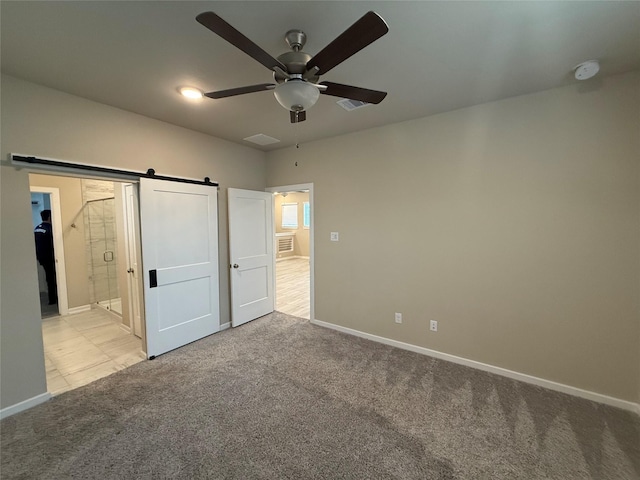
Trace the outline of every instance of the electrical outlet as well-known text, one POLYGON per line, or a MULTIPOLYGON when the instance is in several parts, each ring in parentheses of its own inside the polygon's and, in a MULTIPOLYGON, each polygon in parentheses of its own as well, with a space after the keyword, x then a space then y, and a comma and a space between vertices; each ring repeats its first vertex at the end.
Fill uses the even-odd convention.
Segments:
POLYGON ((331 232, 330 235, 330 240, 333 241, 339 241, 339 232, 331 232))
POLYGON ((395 323, 402 323, 402 313, 397 313, 396 311, 395 316, 395 323))
POLYGON ((438 328, 438 322, 435 320, 430 320, 430 330, 436 332, 437 332, 438 328))

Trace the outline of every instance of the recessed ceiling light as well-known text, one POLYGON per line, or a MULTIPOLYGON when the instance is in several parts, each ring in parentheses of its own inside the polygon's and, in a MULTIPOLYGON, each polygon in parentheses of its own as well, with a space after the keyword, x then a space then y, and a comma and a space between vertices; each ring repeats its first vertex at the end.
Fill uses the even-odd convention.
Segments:
POLYGON ((190 87, 183 87, 179 89, 179 92, 184 96, 191 99, 199 99, 203 97, 203 92, 196 88, 190 87))
POLYGON ((598 73, 600 68, 598 60, 589 60, 578 65, 574 68, 575 74, 575 78, 578 80, 586 80, 593 77, 598 73))

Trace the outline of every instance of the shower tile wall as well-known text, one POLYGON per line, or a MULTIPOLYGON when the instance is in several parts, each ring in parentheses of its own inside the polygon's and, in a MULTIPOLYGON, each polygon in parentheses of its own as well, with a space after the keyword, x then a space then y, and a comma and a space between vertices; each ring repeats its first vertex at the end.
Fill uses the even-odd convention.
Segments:
POLYGON ((113 210, 113 199, 98 201, 87 204, 89 216, 90 236, 90 260, 92 264, 91 276, 95 302, 100 302, 114 298, 111 292, 113 280, 110 278, 111 274, 115 275, 115 270, 112 266, 105 262, 104 255, 106 250, 114 251, 109 245, 115 243, 115 239, 111 232, 113 229, 109 229, 109 212, 113 210))
POLYGON ((112 182, 98 180, 84 179, 81 182, 82 193, 84 202, 101 199, 114 197, 114 183, 112 182))
POLYGON ((95 201, 102 199, 108 199, 114 197, 114 186, 113 182, 83 179, 81 183, 84 206, 83 212, 85 227, 87 258, 87 269, 90 279, 90 300, 92 304, 119 297, 117 282, 117 272, 115 216, 114 200, 95 201), (112 251, 114 256, 113 262, 105 263, 103 254, 107 250, 112 251))

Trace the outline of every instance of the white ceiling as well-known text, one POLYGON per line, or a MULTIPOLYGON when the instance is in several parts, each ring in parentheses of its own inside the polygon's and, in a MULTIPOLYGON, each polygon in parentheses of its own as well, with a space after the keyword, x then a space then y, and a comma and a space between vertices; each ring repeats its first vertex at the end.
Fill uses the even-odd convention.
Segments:
MULTIPOLYGON (((640 69, 640 2, 564 1, 473 2, 261 1, 256 2, 122 1, 14 1, 1 1, 1 72, 89 99, 264 150, 268 150, 439 113, 499 99, 539 91, 575 82, 571 69, 583 60, 600 59, 602 76, 640 69), (289 124, 289 115, 267 91, 217 100, 188 101, 176 93, 179 86, 192 86, 211 91, 273 81, 270 71, 195 21, 195 16, 204 11, 214 11, 274 57, 288 50, 283 38, 287 29, 300 28, 309 36, 304 51, 314 55, 369 10, 377 11, 389 25, 389 33, 329 72, 321 79, 389 92, 383 103, 348 112, 336 104, 338 98, 325 95, 307 112, 307 121, 297 125, 289 124), (258 133, 281 139, 280 143, 259 147, 241 140, 258 133)), ((587 81, 597 86, 598 78, 587 81)))

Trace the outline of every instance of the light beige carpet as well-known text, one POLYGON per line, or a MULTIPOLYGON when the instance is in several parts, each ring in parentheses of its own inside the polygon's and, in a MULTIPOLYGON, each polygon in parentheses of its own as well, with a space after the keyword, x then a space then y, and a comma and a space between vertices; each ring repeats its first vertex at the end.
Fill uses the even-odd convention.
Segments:
POLYGON ((277 312, 233 330, 222 332, 150 361, 142 363, 1 421, 1 478, 158 479, 162 478, 271 479, 640 479, 640 420, 634 414, 325 329, 277 312))

